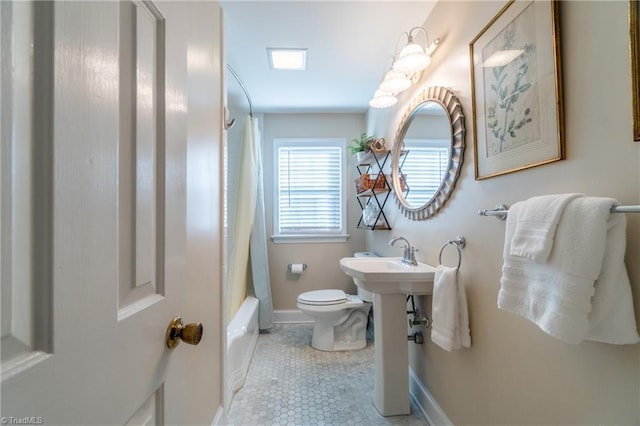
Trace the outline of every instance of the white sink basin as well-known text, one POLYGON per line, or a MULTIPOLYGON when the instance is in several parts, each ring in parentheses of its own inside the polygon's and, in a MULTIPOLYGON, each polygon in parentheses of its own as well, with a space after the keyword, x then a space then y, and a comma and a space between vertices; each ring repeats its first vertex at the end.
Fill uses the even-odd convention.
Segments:
POLYGON ((435 268, 431 266, 420 262, 415 266, 403 263, 399 257, 358 258, 347 257, 340 260, 340 266, 343 271, 354 279, 356 285, 373 293, 382 294, 404 294, 429 295, 433 293, 433 284, 435 268))

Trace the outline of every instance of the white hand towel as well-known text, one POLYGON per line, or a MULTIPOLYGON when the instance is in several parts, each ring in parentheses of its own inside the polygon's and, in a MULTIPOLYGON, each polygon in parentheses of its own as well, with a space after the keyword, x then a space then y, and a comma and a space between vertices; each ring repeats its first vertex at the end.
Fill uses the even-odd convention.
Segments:
POLYGON ((457 280, 457 268, 438 265, 435 272, 432 302, 432 318, 431 337, 432 341, 447 351, 464 347, 470 347, 470 333, 468 319, 468 310, 464 286, 457 280))
POLYGON ((624 261, 624 256, 626 248, 626 214, 611 214, 607 223, 608 227, 606 244, 602 270, 595 284, 595 291, 592 301, 592 310, 589 315, 589 332, 586 339, 596 341, 613 344, 624 344, 640 342, 640 338, 636 326, 631 286, 624 261))
MULTIPOLYGON (((581 196, 581 194, 558 194, 533 197, 523 202, 518 211, 517 217, 512 217, 517 220, 516 227, 511 242, 510 255, 519 257, 528 258, 537 262, 542 262, 546 261, 551 252, 557 226, 567 204, 572 200, 581 196)), ((509 218, 514 213, 510 211, 509 218)))
POLYGON ((526 317, 547 333, 568 343, 578 343, 586 339, 623 343, 636 343, 638 339, 629 287, 628 280, 618 278, 627 274, 623 262, 624 250, 614 241, 624 237, 624 230, 610 233, 611 223, 619 221, 610 214, 610 208, 616 201, 605 198, 582 197, 571 200, 567 205, 558 225, 554 241, 554 248, 546 262, 538 263, 526 258, 511 256, 511 243, 517 224, 511 216, 512 210, 519 216, 518 211, 522 204, 518 202, 511 207, 506 226, 503 270, 498 300, 498 308, 526 317), (592 312, 592 296, 594 304, 592 312))

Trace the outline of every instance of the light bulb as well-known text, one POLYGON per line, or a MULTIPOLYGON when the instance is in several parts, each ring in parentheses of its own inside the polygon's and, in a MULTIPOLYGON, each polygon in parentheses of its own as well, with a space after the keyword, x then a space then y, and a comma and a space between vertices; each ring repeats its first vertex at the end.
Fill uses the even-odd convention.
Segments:
POLYGON ((379 87, 379 89, 384 92, 397 94, 405 90, 410 87, 412 83, 404 73, 392 70, 391 70, 386 73, 384 78, 379 87))
POLYGON ((392 68, 396 71, 407 74, 412 74, 423 70, 430 64, 431 60, 429 56, 424 51, 422 47, 415 43, 408 43, 401 51, 392 68))
POLYGON ((375 93, 373 98, 370 100, 369 105, 374 108, 384 108, 389 107, 397 103, 397 98, 393 94, 385 92, 379 89, 375 93))

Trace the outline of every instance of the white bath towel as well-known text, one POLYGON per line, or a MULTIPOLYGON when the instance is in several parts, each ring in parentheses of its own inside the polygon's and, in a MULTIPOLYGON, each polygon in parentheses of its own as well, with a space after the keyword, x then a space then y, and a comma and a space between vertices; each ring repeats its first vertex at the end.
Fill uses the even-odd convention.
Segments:
POLYGON ((562 214, 566 206, 571 200, 582 196, 582 194, 567 194, 548 195, 533 197, 523 202, 518 210, 517 217, 512 217, 513 212, 509 211, 509 217, 517 220, 515 230, 511 242, 510 255, 527 258, 538 262, 543 262, 547 260, 552 250, 555 233, 562 214))
POLYGON ((595 293, 592 299, 592 310, 589 315, 589 333, 585 339, 614 344, 621 344, 636 343, 640 341, 636 325, 631 287, 624 261, 626 246, 626 214, 611 214, 608 222, 607 237, 602 270, 595 284, 595 293))
POLYGON ((464 347, 470 347, 471 342, 470 337, 467 302, 463 284, 457 279, 457 268, 438 265, 435 272, 434 287, 432 301, 432 318, 431 337, 432 341, 447 351, 464 347))
POLYGON ((511 255, 511 243, 522 203, 516 203, 510 209, 505 232, 504 262, 498 301, 498 308, 526 317, 548 334, 569 343, 578 343, 586 339, 616 343, 635 343, 639 341, 626 269, 623 262, 624 250, 625 218, 610 214, 610 209, 617 201, 607 198, 582 197, 572 199, 566 206, 556 230, 553 250, 545 263, 537 263, 530 259, 511 255), (512 212, 516 213, 512 219, 512 212))

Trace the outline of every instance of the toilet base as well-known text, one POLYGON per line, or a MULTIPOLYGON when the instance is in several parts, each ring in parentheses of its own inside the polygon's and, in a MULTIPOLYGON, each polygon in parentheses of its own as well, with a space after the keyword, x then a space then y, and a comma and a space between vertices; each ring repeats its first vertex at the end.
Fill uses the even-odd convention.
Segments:
POLYGON ((344 313, 344 317, 336 325, 322 317, 316 317, 315 319, 311 344, 313 348, 323 351, 337 351, 360 350, 366 348, 367 344, 366 335, 368 312, 362 309, 354 309, 349 312, 344 313))

